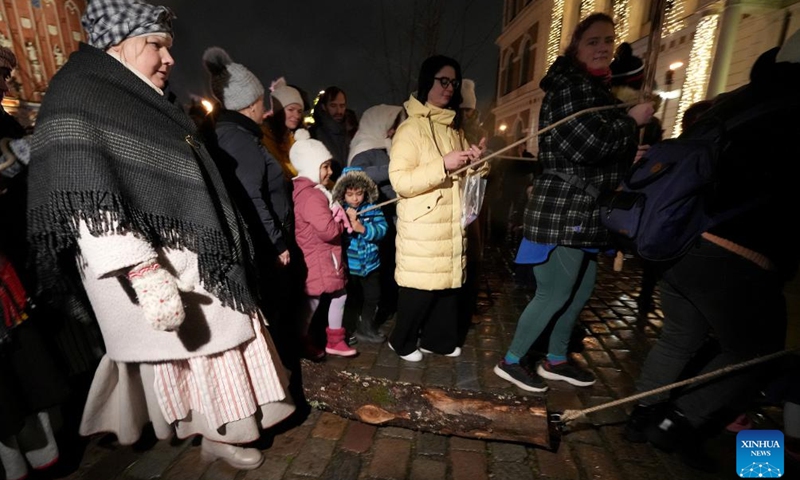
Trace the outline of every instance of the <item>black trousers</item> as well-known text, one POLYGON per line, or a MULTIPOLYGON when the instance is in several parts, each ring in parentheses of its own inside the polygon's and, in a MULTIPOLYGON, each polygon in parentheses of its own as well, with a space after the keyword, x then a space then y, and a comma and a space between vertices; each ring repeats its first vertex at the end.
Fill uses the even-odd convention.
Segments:
POLYGON ((350 276, 351 280, 355 279, 358 283, 360 287, 361 299, 361 321, 368 325, 372 325, 375 319, 376 314, 381 298, 381 273, 380 268, 370 272, 366 277, 350 276))
POLYGON ((399 355, 407 355, 415 351, 419 340, 419 346, 436 353, 445 354, 451 353, 457 347, 458 331, 458 303, 460 289, 452 289, 428 291, 404 287, 400 287, 398 294, 398 305, 395 327, 390 337, 391 345, 399 355))

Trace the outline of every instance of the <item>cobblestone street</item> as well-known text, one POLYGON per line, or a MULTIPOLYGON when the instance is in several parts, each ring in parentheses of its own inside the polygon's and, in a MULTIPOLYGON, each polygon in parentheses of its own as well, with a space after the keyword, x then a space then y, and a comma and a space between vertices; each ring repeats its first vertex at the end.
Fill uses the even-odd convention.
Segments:
MULTIPOLYGON (((264 450, 266 461, 257 471, 236 471, 220 460, 211 464, 201 460, 199 442, 190 440, 171 442, 142 441, 134 447, 120 447, 111 436, 98 436, 67 448, 79 453, 80 467, 60 466, 65 471, 60 478, 102 480, 225 480, 372 479, 465 480, 590 479, 626 480, 643 479, 735 479, 735 434, 721 434, 712 441, 709 449, 720 461, 721 471, 713 476, 685 467, 676 454, 667 454, 644 444, 630 444, 621 437, 626 413, 622 407, 596 413, 588 423, 577 424, 563 434, 552 450, 517 444, 450 437, 390 427, 375 427, 314 410, 298 425, 286 425, 265 434, 259 446, 264 450)), ((428 385, 524 394, 492 373, 513 335, 519 314, 531 297, 533 289, 515 284, 507 253, 492 247, 488 249, 481 274, 477 311, 459 359, 428 355, 419 365, 403 362, 385 345, 358 345, 360 356, 348 360, 339 358, 326 360, 330 368, 345 369, 360 374, 428 385)), ((627 261, 622 272, 611 271, 612 258, 602 257, 594 296, 582 313, 576 341, 579 350, 573 360, 594 370, 599 380, 593 387, 580 388, 553 381, 546 395, 549 412, 585 408, 629 395, 643 360, 663 325, 658 307, 644 323, 637 322, 636 297, 642 274, 633 260, 627 261)), ((779 428, 780 410, 766 405, 751 415, 759 428, 779 428)), ((787 457, 787 478, 800 478, 787 457)))

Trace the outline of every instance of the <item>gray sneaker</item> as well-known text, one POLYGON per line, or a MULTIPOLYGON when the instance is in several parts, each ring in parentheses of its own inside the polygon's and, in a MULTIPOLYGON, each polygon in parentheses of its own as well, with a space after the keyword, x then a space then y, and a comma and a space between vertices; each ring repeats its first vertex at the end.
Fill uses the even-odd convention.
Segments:
POLYGON ((557 380, 564 381, 576 386, 591 386, 596 382, 596 378, 592 372, 566 362, 554 365, 547 361, 543 361, 538 364, 537 373, 543 378, 550 380, 557 380))
POLYGON ((534 372, 529 371, 519 364, 509 364, 504 361, 500 361, 493 369, 494 373, 500 377, 514 384, 518 387, 524 390, 534 392, 543 392, 547 391, 548 387, 542 378, 534 372))

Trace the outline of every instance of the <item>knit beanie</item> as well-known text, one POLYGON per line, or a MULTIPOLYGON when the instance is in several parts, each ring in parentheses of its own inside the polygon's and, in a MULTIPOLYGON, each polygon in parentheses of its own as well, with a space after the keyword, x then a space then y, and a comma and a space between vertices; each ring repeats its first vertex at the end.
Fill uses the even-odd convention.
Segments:
POLYGON ((281 77, 272 83, 270 89, 271 91, 270 95, 273 102, 272 110, 279 110, 291 104, 298 104, 305 110, 305 106, 302 97, 299 91, 293 87, 287 85, 284 78, 281 77), (278 102, 279 106, 274 105, 274 101, 278 102))
POLYGON ((776 58, 776 63, 781 62, 800 63, 800 28, 790 37, 787 40, 778 52, 776 58))
POLYGON ((87 33, 87 43, 101 50, 106 50, 110 47, 118 44, 127 38, 156 33, 166 33, 173 37, 172 21, 175 17, 173 13, 169 8, 162 6, 156 6, 136 0, 90 0, 81 21, 82 25, 87 33))
POLYGON ((16 57, 12 50, 6 47, 0 45, 0 68, 6 68, 12 71, 16 66, 17 62, 16 57))
POLYGON ((264 95, 265 90, 262 84, 254 74, 241 64, 234 63, 226 51, 218 47, 210 47, 203 53, 203 62, 210 75, 211 90, 226 110, 239 111, 251 105, 264 95))
MULTIPOLYGON (((418 78, 417 98, 422 104, 426 103, 428 94, 433 86, 434 78, 441 69, 447 66, 452 67, 455 71, 457 81, 462 82, 462 75, 459 63, 454 59, 441 55, 435 55, 426 59, 421 66, 418 78)), ((454 91, 449 103, 445 108, 456 110, 462 102, 461 91, 462 90, 458 89, 454 91)))
POLYGON ((464 79, 461 86, 461 91, 462 101, 459 108, 470 109, 476 109, 477 101, 475 89, 475 82, 470 79, 464 79))
POLYGON ((290 159, 292 164, 298 172, 297 177, 304 177, 310 179, 315 183, 319 183, 319 168, 325 162, 332 159, 332 156, 323 143, 317 140, 311 139, 308 130, 303 129, 299 129, 294 132, 294 138, 295 142, 292 146, 289 153, 290 159))
POLYGON ((640 58, 633 55, 632 47, 627 43, 622 43, 617 49, 616 55, 610 65, 612 75, 611 80, 611 86, 628 86, 638 91, 642 88, 644 77, 644 63, 640 58))

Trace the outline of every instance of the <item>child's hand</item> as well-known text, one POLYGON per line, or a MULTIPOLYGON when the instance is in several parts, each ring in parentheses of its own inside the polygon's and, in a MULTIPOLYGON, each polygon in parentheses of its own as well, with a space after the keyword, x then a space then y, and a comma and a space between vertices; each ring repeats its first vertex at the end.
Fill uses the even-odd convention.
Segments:
POLYGON ((357 220, 357 211, 351 207, 348 207, 346 210, 347 215, 351 223, 355 223, 357 220))

